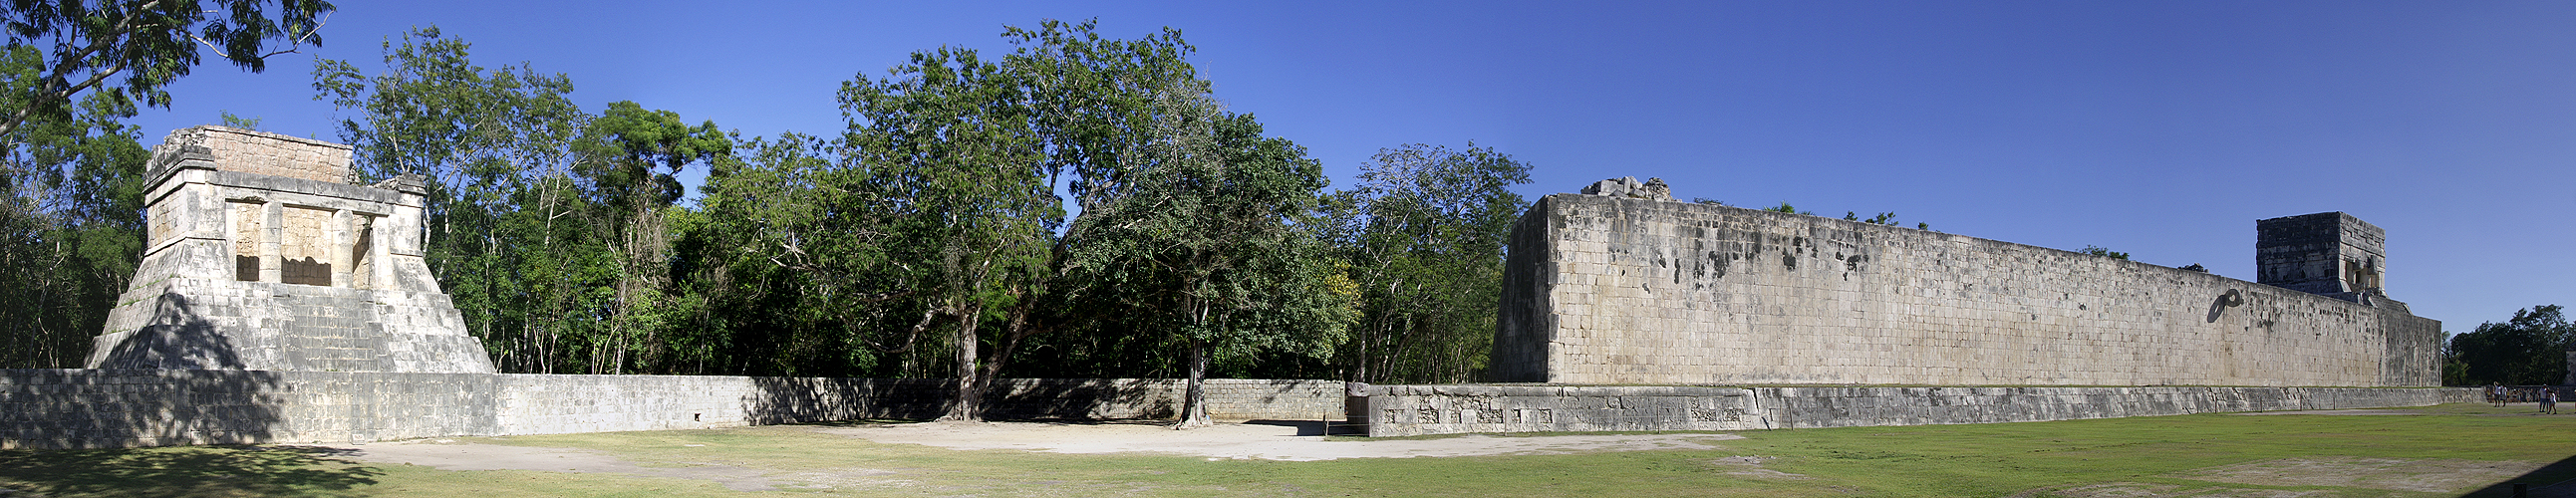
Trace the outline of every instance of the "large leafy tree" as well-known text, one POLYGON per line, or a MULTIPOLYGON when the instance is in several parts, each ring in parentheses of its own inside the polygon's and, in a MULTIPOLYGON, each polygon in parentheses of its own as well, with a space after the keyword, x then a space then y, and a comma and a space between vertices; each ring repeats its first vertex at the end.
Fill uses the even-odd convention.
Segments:
POLYGON ((1021 77, 967 49, 943 48, 916 54, 888 78, 855 80, 845 84, 840 96, 853 123, 846 139, 864 164, 885 175, 885 187, 902 200, 903 212, 892 218, 889 229, 906 241, 898 259, 917 263, 907 268, 920 277, 909 279, 922 287, 925 320, 914 326, 915 335, 934 315, 952 319, 955 376, 960 387, 944 419, 979 419, 979 328, 989 315, 1013 307, 1015 301, 1030 298, 1024 284, 1047 267, 1052 232, 1063 222, 1064 210, 1044 176, 1044 145, 1034 129, 1021 77))
POLYGON ((563 367, 565 342, 582 343, 596 324, 582 310, 598 308, 607 299, 594 291, 614 265, 593 256, 606 250, 583 222, 594 210, 570 174, 573 141, 592 119, 567 98, 574 86, 568 76, 539 72, 527 63, 486 68, 472 61, 470 42, 445 36, 433 25, 382 42, 379 72, 372 74, 346 60, 317 59, 313 73, 316 97, 353 113, 340 121, 340 137, 351 145, 362 177, 381 178, 410 174, 428 179, 426 260, 503 369, 551 373, 563 367))
POLYGON ((7 136, 33 120, 68 120, 85 92, 99 92, 165 109, 172 100, 164 86, 188 74, 201 59, 201 47, 218 49, 221 57, 248 71, 262 72, 267 58, 322 43, 317 30, 335 7, 323 0, 281 0, 275 3, 258 0, 114 0, 95 2, 76 0, 10 0, 0 5, 8 37, 9 81, 0 84, 0 136, 7 136))
POLYGON ((755 138, 741 145, 742 154, 713 161, 698 209, 685 223, 675 223, 676 258, 685 277, 683 297, 696 312, 677 323, 682 330, 721 331, 683 340, 682 348, 698 348, 718 371, 809 376, 895 376, 915 374, 900 367, 920 343, 917 335, 882 334, 889 328, 912 328, 920 322, 902 319, 917 287, 909 263, 894 258, 907 254, 902 240, 894 239, 893 224, 909 205, 891 196, 890 177, 846 158, 838 141, 787 132, 774 140, 755 138))
POLYGON ((951 359, 943 361, 960 381, 949 418, 975 419, 985 382, 1016 357, 1025 338, 1102 323, 1065 291, 1065 192, 1086 212, 1135 184, 1133 163, 1151 139, 1160 93, 1167 81, 1197 81, 1185 58, 1191 50, 1175 30, 1137 40, 1108 39, 1094 34, 1094 24, 1047 21, 1035 29, 1009 28, 1003 35, 1016 47, 996 60, 955 46, 920 52, 882 78, 862 77, 845 84, 841 97, 851 127, 842 142, 849 164, 830 177, 866 180, 838 182, 865 196, 831 195, 870 206, 836 204, 831 214, 864 220, 865 232, 885 236, 863 244, 879 249, 865 257, 836 259, 856 267, 830 273, 871 275, 866 291, 844 296, 886 296, 872 322, 894 329, 866 342, 878 350, 903 356, 901 372, 915 372, 929 331, 942 330, 951 359))
POLYGON ((1344 351, 1348 378, 1359 382, 1472 382, 1488 358, 1498 311, 1504 246, 1511 226, 1526 204, 1510 187, 1528 182, 1528 165, 1497 151, 1469 144, 1463 151, 1416 143, 1382 150, 1362 168, 1357 187, 1331 196, 1326 209, 1339 251, 1351 264, 1351 273, 1365 296, 1362 317, 1344 351))
POLYGON ((2576 345, 2576 325, 2571 325, 2558 305, 2543 305, 2516 311, 2510 320, 2500 323, 2483 323, 2470 332, 2452 336, 2446 349, 2445 383, 2451 385, 2507 384, 2512 385, 2553 385, 2561 383, 2568 374, 2565 349, 2576 345))
POLYGON ((1198 81, 1178 81, 1161 88, 1150 141, 1119 166, 1132 179, 1122 191, 1105 196, 1072 227, 1068 271, 1078 273, 1086 286, 1077 292, 1114 294, 1119 310, 1152 333, 1167 334, 1185 346, 1187 383, 1179 428, 1207 425, 1202 383, 1216 354, 1284 350, 1316 356, 1330 356, 1330 345, 1342 341, 1352 311, 1347 286, 1335 286, 1336 269, 1322 254, 1308 217, 1325 182, 1320 165, 1287 140, 1261 136, 1261 128, 1251 116, 1224 112, 1198 81))
POLYGON ((52 368, 77 367, 104 324, 106 315, 131 279, 143 247, 142 171, 150 153, 139 144, 139 130, 120 121, 134 114, 130 101, 93 93, 73 120, 37 120, 11 134, 31 146, 0 155, 0 302, 10 303, 0 307, 0 366, 52 368))
POLYGON ((75 367, 127 282, 141 251, 141 171, 149 152, 139 145, 140 131, 123 124, 140 106, 167 107, 172 97, 164 88, 199 64, 201 47, 218 49, 222 57, 249 71, 263 71, 266 57, 321 43, 315 30, 332 7, 322 1, 14 1, 0 2, 0 28, 9 38, 0 48, 0 302, 11 303, 0 310, 0 366, 75 367))
POLYGON ((690 164, 703 164, 732 153, 733 141, 710 120, 691 127, 676 112, 646 109, 633 101, 619 101, 590 123, 574 146, 579 153, 574 170, 585 186, 585 195, 597 210, 591 218, 598 240, 607 241, 616 258, 613 293, 608 303, 607 339, 593 344, 589 361, 593 373, 625 373, 629 365, 648 364, 663 360, 659 331, 684 310, 674 310, 666 292, 670 285, 668 213, 685 193, 675 176, 690 164))

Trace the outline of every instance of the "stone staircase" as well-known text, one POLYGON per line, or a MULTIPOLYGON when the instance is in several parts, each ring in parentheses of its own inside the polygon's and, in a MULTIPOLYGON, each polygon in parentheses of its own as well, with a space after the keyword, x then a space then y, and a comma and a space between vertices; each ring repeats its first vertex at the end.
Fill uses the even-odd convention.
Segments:
POLYGON ((293 370, 310 371, 393 371, 386 355, 386 332, 375 316, 375 309, 369 292, 353 289, 286 284, 273 286, 277 305, 273 325, 265 330, 279 335, 275 344, 281 344, 284 363, 293 370))

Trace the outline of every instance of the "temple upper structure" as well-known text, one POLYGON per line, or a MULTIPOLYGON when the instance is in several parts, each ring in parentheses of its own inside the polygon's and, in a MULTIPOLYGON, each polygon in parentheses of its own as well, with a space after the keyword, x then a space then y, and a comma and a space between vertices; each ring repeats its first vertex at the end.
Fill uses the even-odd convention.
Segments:
POLYGON ((424 185, 419 177, 406 175, 370 185, 355 185, 349 146, 228 127, 204 126, 173 131, 155 151, 147 170, 147 243, 130 289, 121 296, 88 360, 92 369, 224 369, 298 371, 489 373, 495 370, 479 340, 468 334, 457 309, 432 277, 423 259, 424 185))

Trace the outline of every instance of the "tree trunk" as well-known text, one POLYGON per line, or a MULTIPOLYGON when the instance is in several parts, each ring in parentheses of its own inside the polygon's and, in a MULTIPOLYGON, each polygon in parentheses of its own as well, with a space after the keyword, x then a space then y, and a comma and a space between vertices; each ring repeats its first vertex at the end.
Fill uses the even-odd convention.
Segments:
POLYGON ((1190 342, 1190 349, 1188 361, 1188 376, 1185 393, 1183 411, 1179 422, 1175 425, 1175 429, 1186 429, 1213 425, 1208 419, 1206 411, 1204 391, 1204 381, 1209 362, 1205 341, 1193 338, 1190 342))
POLYGON ((938 420, 980 422, 980 399, 983 394, 977 368, 977 328, 981 315, 981 308, 969 306, 958 313, 959 325, 956 336, 957 348, 956 372, 957 390, 947 412, 938 420))

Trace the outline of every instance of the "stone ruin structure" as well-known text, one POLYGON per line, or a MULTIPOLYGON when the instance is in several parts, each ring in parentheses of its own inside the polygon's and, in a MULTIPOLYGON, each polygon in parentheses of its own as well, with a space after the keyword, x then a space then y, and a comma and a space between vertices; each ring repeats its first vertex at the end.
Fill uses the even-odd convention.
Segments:
POLYGON ((1651 178, 1644 182, 1639 182, 1632 176, 1612 179, 1606 179, 1587 186, 1580 191, 1584 194, 1666 201, 1676 200, 1671 196, 1669 186, 1659 178, 1651 178))
POLYGON ((173 131, 156 149, 147 169, 147 245, 133 280, 95 342, 88 366, 100 369, 210 369, 278 371, 491 373, 494 368, 480 342, 466 332, 460 314, 432 277, 422 258, 424 185, 421 178, 407 175, 370 185, 355 185, 349 146, 233 128, 204 126, 173 131))
POLYGON ((1491 370, 1494 381, 1600 385, 1698 385, 2331 386, 2382 387, 2439 385, 2439 322, 2415 316, 2384 292, 2383 230, 2337 211, 2258 221, 2259 283, 2120 259, 1917 229, 1630 195, 1632 180, 1611 180, 1584 190, 1607 195, 1557 194, 1540 199, 1516 225, 1509 243, 1503 302, 1491 370))

